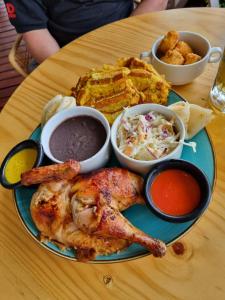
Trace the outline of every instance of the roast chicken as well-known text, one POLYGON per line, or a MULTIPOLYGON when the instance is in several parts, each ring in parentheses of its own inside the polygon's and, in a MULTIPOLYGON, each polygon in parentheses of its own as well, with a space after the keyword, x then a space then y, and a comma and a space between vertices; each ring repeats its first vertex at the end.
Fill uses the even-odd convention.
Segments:
POLYGON ((79 261, 84 261, 93 260, 96 255, 105 255, 117 252, 127 247, 132 243, 138 243, 147 248, 154 256, 159 257, 163 256, 166 251, 166 247, 164 243, 151 237, 133 226, 120 212, 126 209, 136 203, 145 203, 142 195, 143 183, 143 179, 139 176, 121 168, 110 168, 102 169, 87 175, 76 175, 79 171, 79 163, 75 162, 68 162, 57 166, 55 170, 53 166, 42 167, 29 171, 24 174, 22 181, 24 185, 39 183, 43 180, 32 198, 30 208, 32 217, 41 234, 42 238, 54 241, 63 246, 76 249, 76 256, 79 261), (73 178, 71 178, 71 172, 75 172, 73 178), (67 172, 63 171, 66 167, 67 172))

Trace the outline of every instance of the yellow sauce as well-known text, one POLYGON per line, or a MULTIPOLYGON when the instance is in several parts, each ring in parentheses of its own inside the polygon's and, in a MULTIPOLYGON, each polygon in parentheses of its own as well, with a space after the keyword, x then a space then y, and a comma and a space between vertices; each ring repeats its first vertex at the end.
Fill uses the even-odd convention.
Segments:
POLYGON ((37 152, 35 149, 31 149, 27 148, 29 149, 24 149, 18 152, 10 158, 7 164, 6 165, 4 175, 5 173, 5 177, 8 182, 9 183, 13 184, 20 181, 21 179, 21 174, 26 171, 30 170, 33 166, 37 157, 37 152))

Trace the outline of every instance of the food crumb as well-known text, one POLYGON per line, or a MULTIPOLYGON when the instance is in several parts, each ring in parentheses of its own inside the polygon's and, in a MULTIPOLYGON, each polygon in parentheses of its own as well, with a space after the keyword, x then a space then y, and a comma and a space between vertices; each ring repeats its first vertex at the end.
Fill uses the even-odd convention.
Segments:
POLYGON ((184 245, 180 242, 175 242, 172 246, 172 248, 175 253, 175 254, 179 255, 183 255, 185 251, 184 245))
POLYGON ((106 286, 110 285, 112 282, 113 281, 111 276, 109 275, 104 275, 103 277, 103 281, 106 286))

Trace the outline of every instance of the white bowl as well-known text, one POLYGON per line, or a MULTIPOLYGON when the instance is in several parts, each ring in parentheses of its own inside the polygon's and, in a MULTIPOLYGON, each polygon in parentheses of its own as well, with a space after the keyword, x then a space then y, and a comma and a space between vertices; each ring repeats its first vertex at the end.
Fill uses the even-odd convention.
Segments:
POLYGON ((119 162, 125 167, 131 170, 139 173, 144 174, 148 173, 153 166, 157 163, 167 160, 172 159, 177 159, 181 157, 183 147, 183 143, 185 134, 185 128, 183 123, 179 117, 172 111, 167 107, 161 105, 155 104, 140 104, 127 109, 126 116, 129 116, 141 114, 146 114, 150 112, 150 111, 154 111, 159 113, 163 115, 169 119, 174 118, 175 122, 175 126, 180 134, 180 140, 179 138, 180 143, 178 143, 177 147, 167 155, 161 158, 153 160, 147 161, 137 160, 129 157, 120 151, 117 145, 117 131, 121 120, 122 114, 117 117, 112 126, 111 131, 111 142, 116 156, 119 162))
POLYGON ((106 140, 104 144, 100 150, 93 156, 86 160, 80 162, 81 168, 81 173, 87 173, 94 170, 98 169, 102 167, 106 164, 110 157, 110 152, 111 148, 110 141, 110 128, 109 124, 107 120, 103 114, 97 110, 93 108, 82 106, 78 106, 80 107, 75 107, 70 109, 59 112, 50 119, 45 125, 42 131, 41 136, 41 142, 44 151, 48 158, 54 162, 59 163, 63 162, 54 157, 51 152, 49 144, 51 136, 55 129, 64 121, 73 117, 80 116, 90 116, 100 121, 104 127, 106 131, 106 140))
POLYGON ((208 62, 209 63, 215 63, 219 61, 222 55, 222 49, 219 47, 212 47, 209 42, 205 37, 200 34, 194 32, 184 31, 179 31, 179 40, 188 43, 192 48, 194 52, 202 57, 202 59, 192 64, 182 65, 178 65, 170 64, 166 63, 159 59, 157 55, 157 51, 158 47, 164 36, 160 36, 153 44, 151 50, 140 53, 140 58, 149 58, 151 63, 160 74, 165 75, 166 80, 170 82, 173 85, 181 85, 189 83, 202 74, 208 62))

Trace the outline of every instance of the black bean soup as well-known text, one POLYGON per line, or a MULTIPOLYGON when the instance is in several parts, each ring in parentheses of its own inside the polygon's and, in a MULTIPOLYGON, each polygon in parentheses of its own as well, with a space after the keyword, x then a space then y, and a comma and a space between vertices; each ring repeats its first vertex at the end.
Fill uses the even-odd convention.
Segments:
POLYGON ((106 131, 104 127, 101 122, 94 118, 89 116, 83 115, 84 116, 73 117, 66 120, 59 125, 54 131, 51 136, 50 141, 50 150, 53 156, 57 159, 61 161, 65 161, 69 159, 73 159, 77 161, 83 161, 91 157, 97 153, 101 149, 104 144, 106 140, 106 131))

